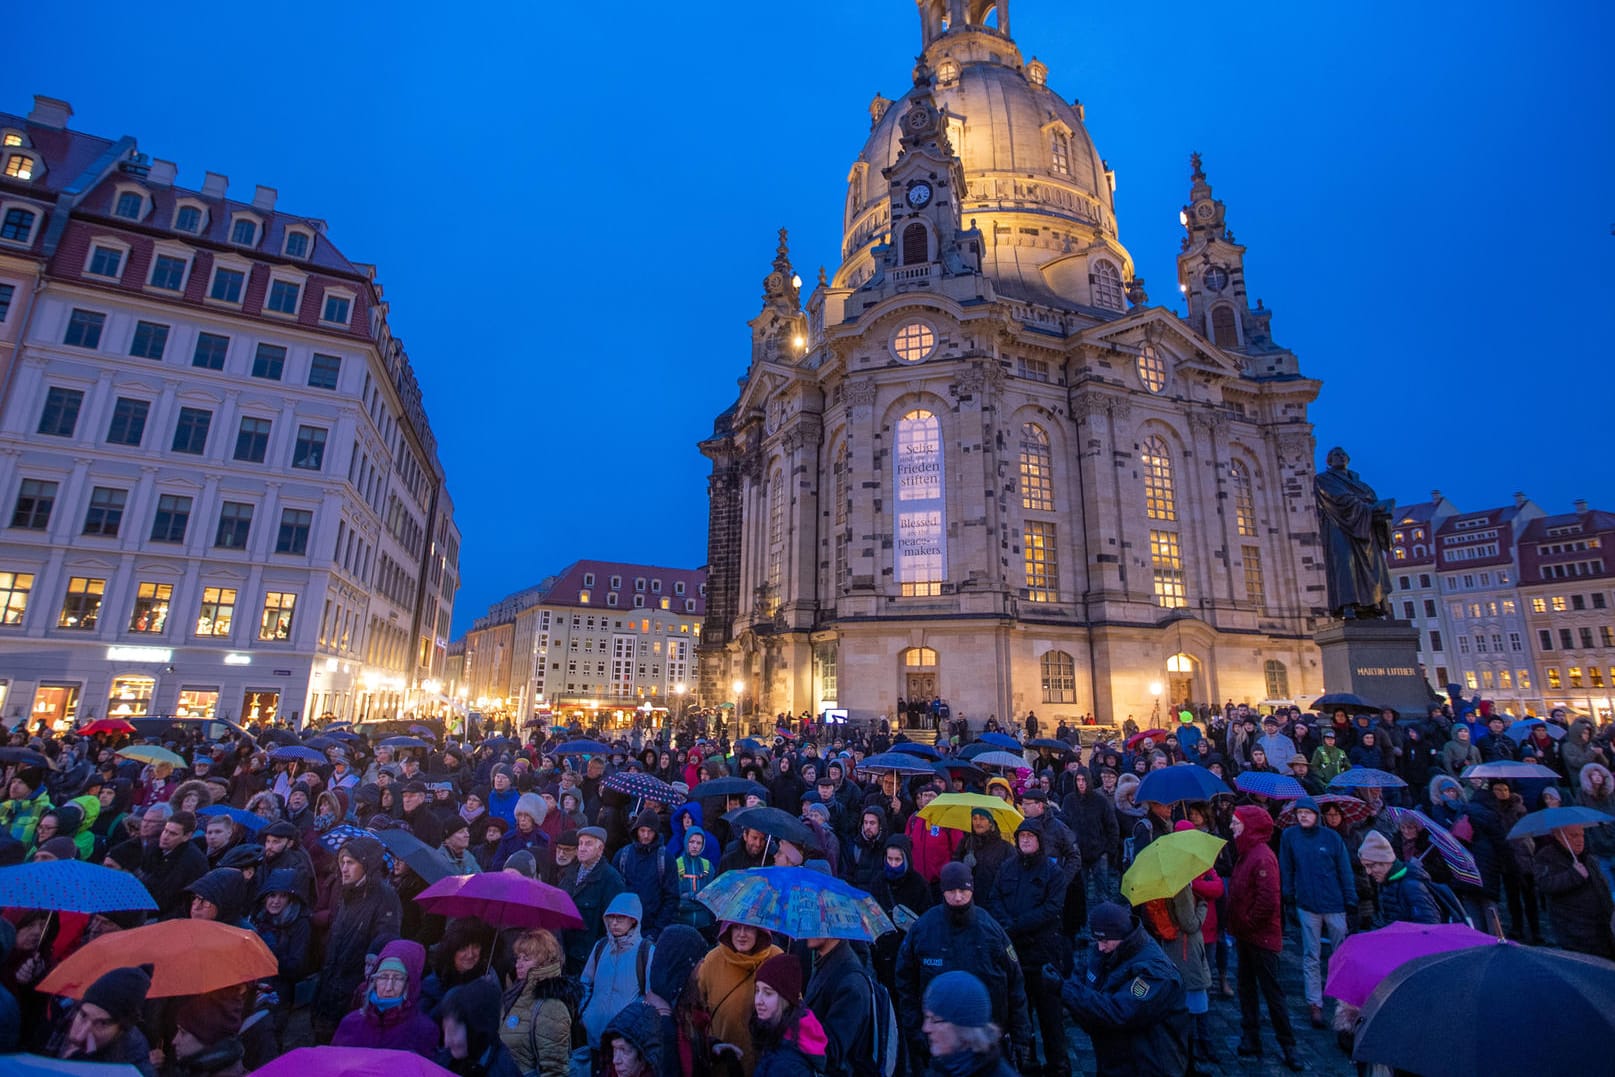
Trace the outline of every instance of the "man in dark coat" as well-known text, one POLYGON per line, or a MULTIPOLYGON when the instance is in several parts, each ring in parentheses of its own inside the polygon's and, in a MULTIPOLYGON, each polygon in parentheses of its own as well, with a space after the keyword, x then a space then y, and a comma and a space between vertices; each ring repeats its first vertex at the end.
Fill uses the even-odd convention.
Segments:
POLYGON ((678 877, 675 857, 668 853, 661 838, 658 817, 654 809, 643 809, 635 821, 633 842, 618 851, 613 865, 627 887, 640 897, 643 913, 640 925, 644 937, 653 940, 671 923, 678 904, 678 877))
POLYGON ((442 842, 442 825, 431 807, 425 782, 417 779, 404 782, 399 793, 402 807, 402 818, 409 826, 413 835, 429 847, 436 849, 442 842))
POLYGON ((867 892, 872 892, 875 881, 883 872, 885 864, 884 856, 887 834, 885 811, 877 805, 869 805, 862 810, 857 832, 843 842, 843 850, 840 863, 843 877, 854 886, 867 892))
POLYGON ((206 855, 192 840, 196 825, 195 815, 186 811, 175 811, 164 825, 155 848, 147 852, 136 874, 157 903, 159 919, 171 919, 185 916, 188 912, 191 898, 186 889, 209 870, 206 855))
POLYGON ((1189 1028, 1183 984, 1174 964, 1126 906, 1105 902, 1092 912, 1089 926, 1098 952, 1086 970, 1066 980, 1061 990, 1061 1001, 1092 1040, 1100 1077, 1111 1075, 1181 1077, 1189 1068, 1185 1029, 1189 1028))
POLYGON ((1442 923, 1441 909, 1432 890, 1429 875, 1419 862, 1405 863, 1397 859, 1390 842, 1377 831, 1368 831, 1358 852, 1358 857, 1377 890, 1378 908, 1377 927, 1400 921, 1427 924, 1442 923))
POLYGON ((1113 801, 1094 788, 1091 774, 1085 768, 1074 772, 1075 791, 1067 796, 1061 804, 1061 813, 1074 834, 1081 854, 1083 883, 1088 905, 1094 907, 1110 898, 1112 890, 1110 852, 1119 846, 1119 829, 1113 801))
POLYGON ((383 849, 379 841, 371 837, 356 837, 344 844, 337 857, 341 888, 326 945, 325 959, 313 1007, 312 1020, 317 1043, 328 1044, 338 1025, 351 1007, 354 992, 365 977, 365 957, 384 941, 399 937, 401 914, 399 898, 388 884, 383 849))
POLYGON ((578 830, 578 857, 569 892, 583 922, 583 928, 565 931, 563 942, 565 953, 565 973, 570 976, 580 975, 594 945, 605 936, 604 912, 612 901, 627 888, 622 876, 605 858, 606 831, 599 827, 586 827, 578 830))
POLYGON ((291 870, 299 876, 302 886, 298 893, 312 893, 315 875, 313 864, 309 855, 298 843, 298 833, 296 827, 284 820, 280 820, 263 829, 259 836, 264 848, 264 858, 262 869, 257 876, 260 883, 260 893, 265 893, 269 876, 277 870, 291 870))
POLYGON ((1540 842, 1535 855, 1535 872, 1538 888, 1546 898, 1556 941, 1564 949, 1615 960, 1615 942, 1611 936, 1612 897, 1602 873, 1586 854, 1584 831, 1580 825, 1555 829, 1550 837, 1540 842))
POLYGON ((1066 885, 1065 876, 1044 852, 1042 821, 1028 818, 1018 826, 1015 835, 1018 854, 999 870, 984 905, 1009 935, 1025 976, 1028 999, 1036 1009, 1046 1063, 1044 1073, 1052 1077, 1069 1077, 1070 1070, 1059 992, 1060 977, 1047 978, 1042 970, 1048 965, 1063 970, 1067 958, 1060 930, 1066 885))
POLYGON ((804 990, 803 1002, 819 1021, 829 1041, 828 1059, 835 1072, 861 1077, 880 1077, 875 1062, 872 993, 872 974, 865 967, 849 942, 839 939, 812 939, 807 942, 815 956, 813 974, 804 990))

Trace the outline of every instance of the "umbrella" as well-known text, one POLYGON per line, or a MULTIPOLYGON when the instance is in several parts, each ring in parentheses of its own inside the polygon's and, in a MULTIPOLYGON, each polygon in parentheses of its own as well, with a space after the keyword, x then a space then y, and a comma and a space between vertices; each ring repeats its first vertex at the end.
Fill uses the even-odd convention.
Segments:
POLYGON ((1136 857, 1122 878, 1121 891, 1133 905, 1139 905, 1151 900, 1172 897, 1214 866, 1219 851, 1226 844, 1225 840, 1198 830, 1181 830, 1155 838, 1136 857))
POLYGON ((1525 719, 1513 722, 1507 727, 1506 732, 1508 736, 1517 742, 1523 742, 1538 726, 1546 729, 1551 740, 1561 740, 1567 735, 1567 731, 1557 724, 1548 722, 1542 719, 1525 719))
POLYGON ((1125 747, 1129 750, 1135 749, 1144 739, 1149 738, 1157 742, 1162 741, 1168 734, 1168 730, 1156 728, 1142 731, 1131 736, 1125 741, 1125 747))
POLYGON ((1017 753, 1022 750, 1022 744, 1010 735, 998 732, 988 732, 983 734, 978 738, 980 742, 989 744, 1017 753))
POLYGON ((88 736, 98 734, 127 734, 136 732, 136 728, 130 723, 121 719, 99 719, 80 728, 77 732, 81 735, 88 736))
POLYGON ((428 742, 418 737, 410 736, 392 736, 379 741, 379 746, 397 749, 401 748, 424 749, 429 749, 433 746, 428 742))
POLYGON ((1546 809, 1530 813, 1522 817, 1508 833, 1508 840, 1546 836, 1556 829, 1571 826, 1596 826, 1615 823, 1615 819, 1594 809, 1574 806, 1546 809))
POLYGON ((250 833, 256 833, 269 825, 269 821, 254 813, 226 805, 209 805, 198 810, 197 814, 202 817, 225 816, 243 827, 250 833))
POLYGON ((978 767, 995 767, 1013 769, 1029 769, 1029 765, 1023 756, 1019 754, 1000 750, 996 750, 978 754, 972 757, 970 761, 978 767))
MULTIPOLYGON (((1372 818, 1373 811, 1365 802, 1356 797, 1342 794, 1324 794, 1313 798, 1322 811, 1332 804, 1338 808, 1348 824, 1355 825, 1372 818)), ((1295 803, 1288 803, 1279 813, 1276 819, 1277 825, 1282 828, 1295 824, 1295 803)))
POLYGON ((869 894, 827 874, 801 867, 769 867, 726 872, 702 889, 696 899, 711 909, 717 920, 755 925, 794 938, 834 938, 871 941, 894 929, 892 921, 869 894))
POLYGON ((326 749, 335 748, 345 748, 346 746, 344 742, 329 735, 315 735, 307 739, 304 743, 308 748, 316 749, 323 753, 326 749))
POLYGON ((1306 795, 1306 791, 1299 781, 1288 775, 1259 771, 1247 771, 1239 774, 1235 780, 1235 787, 1244 792, 1276 799, 1297 799, 1306 795))
POLYGON ((736 741, 733 746, 733 751, 737 755, 743 752, 749 752, 755 755, 764 750, 763 745, 754 738, 746 737, 736 741))
POLYGON ((891 751, 909 754, 934 761, 940 760, 942 757, 940 752, 930 745, 917 742, 906 741, 891 745, 891 751))
POLYGON ((869 756, 857 765, 860 771, 877 772, 894 772, 904 774, 926 774, 935 773, 934 765, 918 757, 908 753, 888 752, 869 756))
POLYGON ((331 739, 346 743, 350 743, 361 740, 361 736, 345 728, 339 729, 333 728, 328 730, 324 735, 327 739, 331 739))
POLYGON ((31 909, 52 909, 63 912, 86 913, 135 910, 156 910, 158 906, 144 886, 131 874, 78 860, 55 860, 26 863, 0 869, 0 907, 31 909))
MULTIPOLYGON (((340 823, 318 837, 319 844, 334 854, 339 852, 346 842, 356 837, 379 838, 378 833, 349 823, 340 823)), ((384 846, 384 862, 390 873, 394 860, 393 853, 384 846)))
POLYGON ((979 741, 967 745, 958 751, 957 758, 971 760, 980 755, 1001 750, 987 743, 979 741))
POLYGON ((497 928, 526 927, 560 930, 582 928, 583 921, 571 897, 560 888, 511 872, 492 872, 472 875, 449 875, 434 882, 414 899, 429 912, 448 917, 473 916, 497 928))
POLYGON ((581 739, 564 742, 552 750, 557 754, 565 755, 570 754, 609 755, 612 750, 610 746, 596 740, 581 739))
POLYGON ((1558 774, 1550 768, 1534 763, 1519 761, 1500 760, 1471 766, 1461 772, 1460 777, 1464 779, 1503 779, 1513 781, 1535 779, 1557 780, 1558 774))
POLYGON ((777 807, 759 806, 748 808, 742 808, 726 814, 723 818, 737 829, 752 829, 776 839, 788 841, 798 845, 812 844, 814 837, 813 833, 802 820, 777 807))
POLYGON ((1403 779, 1386 771, 1365 767, 1354 767, 1338 775, 1328 783, 1329 787, 1345 789, 1356 788, 1399 788, 1408 785, 1403 779))
POLYGON ((262 742, 278 744, 295 744, 299 743, 297 735, 290 730, 281 728, 271 728, 260 733, 257 739, 262 742))
POLYGON ((270 760, 276 762, 305 762, 315 764, 323 764, 328 761, 326 756, 316 748, 302 745, 276 747, 269 754, 270 760))
POLYGON ((1341 692, 1323 695, 1314 700, 1311 710, 1318 713, 1332 712, 1337 709, 1343 709, 1349 712, 1380 712, 1383 708, 1352 693, 1341 692))
POLYGON ((160 747, 148 745, 131 745, 119 749, 115 754, 131 759, 150 764, 165 763, 178 767, 186 766, 184 759, 175 753, 160 747))
POLYGON ((708 797, 743 797, 749 795, 766 797, 770 794, 765 787, 756 781, 735 777, 723 777, 702 782, 690 789, 686 799, 696 800, 708 797))
POLYGON ((430 727, 419 723, 411 724, 408 728, 411 733, 418 734, 432 741, 437 740, 437 732, 430 727))
POLYGON ((114 968, 151 963, 154 969, 150 998, 197 995, 278 974, 278 961, 256 932, 214 921, 182 919, 163 921, 101 936, 64 959, 39 985, 40 992, 79 998, 100 976, 114 968))
POLYGON ((1074 754, 1076 750, 1070 744, 1055 738, 1039 738, 1029 742, 1027 746, 1040 749, 1046 749, 1065 754, 1074 754))
POLYGON ((1428 955, 1496 943, 1495 937, 1462 924, 1426 924, 1398 921, 1378 930, 1350 935, 1330 958, 1325 994, 1360 1009, 1378 984, 1398 968, 1412 959, 1428 955))
POLYGON ((374 1048, 322 1046, 297 1048, 273 1059, 252 1073, 250 1077, 453 1077, 452 1072, 411 1051, 374 1048))
POLYGON ((429 846, 409 832, 402 829, 386 829, 376 833, 376 837, 384 847, 401 859, 428 884, 433 884, 445 877, 456 874, 454 867, 441 852, 429 846))
POLYGON ((632 771, 619 771, 606 778, 603 784, 605 788, 643 799, 651 799, 670 806, 681 804, 686 798, 666 782, 651 775, 632 771))
POLYGON ((984 783, 990 775, 970 761, 962 760, 946 760, 932 764, 933 768, 939 773, 950 779, 957 777, 984 783))
POLYGON ((1399 826, 1406 820, 1411 820, 1424 829, 1430 836, 1432 845, 1451 870, 1455 879, 1480 888, 1484 884, 1473 856, 1465 846, 1445 828, 1417 810, 1387 806, 1384 811, 1399 826))
POLYGON ((1468 1077, 1475 1074, 1540 1074, 1582 1072, 1600 1056, 1596 1045, 1615 1035, 1615 964, 1599 958, 1557 950, 1498 943, 1416 958, 1391 973, 1366 1000, 1352 1053, 1355 1060, 1380 1063, 1427 1077, 1468 1077), (1437 1034, 1438 1028, 1463 1029, 1460 1035, 1437 1034), (1499 1000, 1507 1000, 1506 1019, 1500 1019, 1499 1000))
POLYGON ((141 1072, 131 1064, 88 1062, 81 1059, 59 1059, 30 1054, 6 1056, 6 1077, 58 1077, 62 1075, 76 1075, 80 1077, 140 1077, 141 1072))
POLYGON ((49 767, 49 760, 42 754, 27 747, 0 747, 0 763, 45 767, 49 767))
POLYGON ((918 813, 929 824, 968 832, 971 828, 970 814, 977 808, 990 812, 1001 832, 1011 833, 1023 819, 1021 813, 998 797, 971 793, 943 793, 935 798, 918 813))
POLYGON ((1185 763, 1169 766, 1146 774, 1134 794, 1135 805, 1151 802, 1171 804, 1186 801, 1204 801, 1230 792, 1226 784, 1208 769, 1192 764, 1185 763))

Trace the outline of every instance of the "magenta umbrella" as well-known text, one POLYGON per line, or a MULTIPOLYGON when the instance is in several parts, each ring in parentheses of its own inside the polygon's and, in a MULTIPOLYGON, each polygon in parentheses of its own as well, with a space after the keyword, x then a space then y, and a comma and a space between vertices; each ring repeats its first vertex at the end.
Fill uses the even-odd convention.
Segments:
POLYGON ((1324 993, 1360 1009, 1377 986, 1400 966, 1418 957, 1498 943, 1495 937, 1462 924, 1430 925, 1399 921, 1379 930, 1348 936, 1331 958, 1324 993))
POLYGON ((414 899, 430 912, 447 917, 474 916, 496 928, 529 927, 557 930, 582 928, 583 922, 571 897, 561 889, 512 872, 503 871, 471 875, 451 876, 441 879, 425 889, 414 899))
POLYGON ((252 1073, 252 1077, 452 1077, 451 1072, 414 1052, 388 1049, 324 1046, 297 1048, 274 1059, 252 1073))

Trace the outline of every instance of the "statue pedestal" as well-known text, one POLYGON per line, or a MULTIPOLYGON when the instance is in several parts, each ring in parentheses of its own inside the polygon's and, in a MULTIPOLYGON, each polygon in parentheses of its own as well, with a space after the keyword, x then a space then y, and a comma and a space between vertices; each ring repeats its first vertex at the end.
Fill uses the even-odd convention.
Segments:
POLYGON ((1418 632, 1409 622, 1386 620, 1347 620, 1332 622, 1316 632, 1315 640, 1320 649, 1323 665, 1323 681, 1326 692, 1349 692, 1379 706, 1393 708, 1404 717, 1423 717, 1431 700, 1431 689, 1420 674, 1418 655, 1418 632))

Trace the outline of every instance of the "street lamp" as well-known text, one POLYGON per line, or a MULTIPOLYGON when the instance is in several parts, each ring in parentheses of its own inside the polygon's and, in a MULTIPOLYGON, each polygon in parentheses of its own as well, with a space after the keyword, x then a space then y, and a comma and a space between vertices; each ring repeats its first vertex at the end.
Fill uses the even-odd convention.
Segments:
POLYGON ((1157 680, 1149 683, 1148 689, 1153 698, 1152 719, 1152 725, 1158 725, 1160 717, 1160 706, 1159 701, 1164 689, 1163 683, 1157 680))

